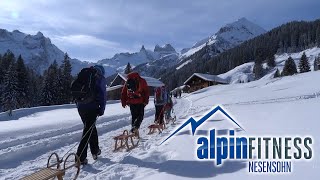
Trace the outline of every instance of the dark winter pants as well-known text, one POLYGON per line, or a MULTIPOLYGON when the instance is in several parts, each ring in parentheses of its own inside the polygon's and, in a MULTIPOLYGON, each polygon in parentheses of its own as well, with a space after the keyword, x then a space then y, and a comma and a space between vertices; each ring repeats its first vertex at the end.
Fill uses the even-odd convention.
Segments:
POLYGON ((172 108, 170 107, 168 107, 165 112, 166 116, 166 119, 170 119, 171 118, 171 114, 172 108))
POLYGON ((132 127, 134 127, 138 129, 139 129, 141 124, 144 117, 144 106, 146 105, 142 104, 132 104, 131 103, 130 108, 132 119, 132 127))
POLYGON ((155 117, 155 122, 156 120, 159 124, 163 124, 164 120, 164 105, 155 105, 156 110, 155 117))
POLYGON ((94 124, 97 118, 97 113, 95 109, 89 110, 91 109, 88 109, 84 110, 78 110, 79 113, 81 118, 84 125, 83 133, 82 135, 82 139, 78 147, 77 154, 79 157, 81 162, 85 160, 87 156, 87 152, 88 144, 90 145, 90 149, 92 154, 97 154, 99 150, 98 142, 98 138, 97 131, 95 124, 94 124), (91 137, 90 135, 91 133, 91 137), (90 140, 89 138, 90 136, 90 140))

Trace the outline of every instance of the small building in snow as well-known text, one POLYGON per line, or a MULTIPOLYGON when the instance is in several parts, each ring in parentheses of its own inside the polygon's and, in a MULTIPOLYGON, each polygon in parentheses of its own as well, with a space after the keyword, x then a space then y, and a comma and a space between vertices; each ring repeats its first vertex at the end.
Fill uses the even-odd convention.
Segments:
MULTIPOLYGON (((122 73, 118 73, 117 75, 107 88, 107 99, 110 100, 119 100, 121 97, 121 92, 124 85, 127 80, 127 74, 122 73)), ((164 86, 164 82, 163 84, 160 80, 150 77, 148 77, 142 76, 143 79, 145 79, 148 85, 149 89, 150 95, 153 95, 154 92, 154 88, 164 86)))
POLYGON ((206 87, 221 84, 228 84, 228 81, 215 75, 205 74, 199 73, 195 73, 187 79, 184 83, 184 85, 188 87, 187 91, 189 92, 193 92, 206 87))

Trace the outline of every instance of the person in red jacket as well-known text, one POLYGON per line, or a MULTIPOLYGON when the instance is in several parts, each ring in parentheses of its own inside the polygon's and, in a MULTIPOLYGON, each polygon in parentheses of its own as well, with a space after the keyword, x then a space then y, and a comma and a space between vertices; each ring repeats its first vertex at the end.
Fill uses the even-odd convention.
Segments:
POLYGON ((127 80, 122 90, 121 97, 121 99, 122 107, 125 108, 127 104, 130 108, 132 119, 132 127, 131 131, 132 133, 136 133, 138 129, 139 129, 143 119, 144 115, 144 107, 148 104, 149 100, 149 91, 147 83, 138 73, 134 72, 131 73, 127 75, 127 80))

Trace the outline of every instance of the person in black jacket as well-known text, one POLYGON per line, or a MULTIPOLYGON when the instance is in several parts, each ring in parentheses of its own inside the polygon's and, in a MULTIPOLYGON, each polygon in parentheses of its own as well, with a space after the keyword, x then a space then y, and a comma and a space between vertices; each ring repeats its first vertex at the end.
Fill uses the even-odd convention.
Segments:
POLYGON ((78 111, 84 125, 83 133, 82 138, 77 150, 77 155, 79 156, 81 164, 88 164, 87 156, 87 152, 88 144, 90 145, 90 149, 94 160, 96 160, 101 151, 99 147, 97 130, 95 124, 98 116, 102 116, 104 114, 106 103, 106 81, 104 76, 105 72, 104 68, 100 65, 95 65, 94 68, 97 71, 95 79, 95 98, 91 102, 83 103, 77 103, 78 111))

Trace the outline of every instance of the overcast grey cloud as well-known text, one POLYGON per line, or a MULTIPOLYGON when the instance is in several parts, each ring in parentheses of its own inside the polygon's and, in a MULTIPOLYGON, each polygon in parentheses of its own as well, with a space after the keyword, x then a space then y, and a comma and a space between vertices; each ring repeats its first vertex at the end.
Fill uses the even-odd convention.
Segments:
POLYGON ((283 23, 294 20, 312 20, 320 18, 320 0, 314 0, 203 0, 199 1, 189 0, 94 0, 89 1, 83 0, 0 0, 0 27, 11 31, 17 29, 23 32, 34 34, 38 31, 43 32, 45 36, 49 37, 61 50, 66 51, 73 57, 83 60, 96 61, 100 59, 110 57, 116 53, 123 52, 137 52, 143 43, 148 48, 153 48, 155 44, 159 44, 170 43, 178 49, 191 46, 197 41, 216 32, 220 27, 228 23, 235 21, 241 17, 245 17, 264 28, 269 30, 283 23))

